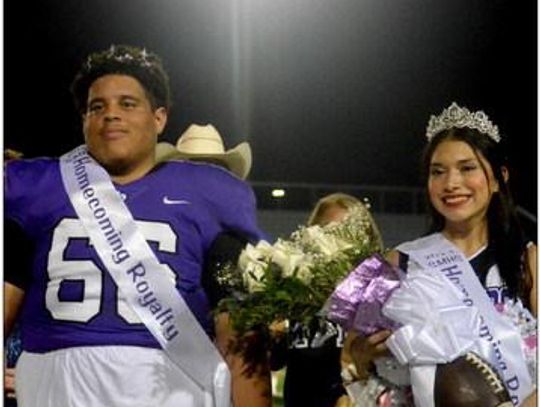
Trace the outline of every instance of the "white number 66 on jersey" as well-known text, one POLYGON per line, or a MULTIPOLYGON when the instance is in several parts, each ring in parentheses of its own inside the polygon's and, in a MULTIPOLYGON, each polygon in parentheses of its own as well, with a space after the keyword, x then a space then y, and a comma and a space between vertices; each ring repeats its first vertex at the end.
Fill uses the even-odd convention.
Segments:
MULTIPOLYGON (((48 262, 48 272, 49 280, 46 292, 46 306, 56 320, 80 322, 87 322, 99 313, 102 305, 102 287, 103 271, 91 260, 64 260, 64 253, 71 239, 88 239, 88 234, 79 220, 66 218, 59 223, 54 232, 48 262), (62 301, 59 297, 61 284, 65 281, 83 281, 84 288, 82 301, 62 301)), ((177 240, 177 236, 168 224, 148 221, 136 221, 140 231, 147 241, 157 242, 158 250, 170 253, 175 253, 177 240)), ((138 317, 128 305, 120 292, 117 294, 117 307, 118 313, 127 323, 142 323, 138 317)), ((176 276, 170 267, 164 265, 174 282, 176 276)))

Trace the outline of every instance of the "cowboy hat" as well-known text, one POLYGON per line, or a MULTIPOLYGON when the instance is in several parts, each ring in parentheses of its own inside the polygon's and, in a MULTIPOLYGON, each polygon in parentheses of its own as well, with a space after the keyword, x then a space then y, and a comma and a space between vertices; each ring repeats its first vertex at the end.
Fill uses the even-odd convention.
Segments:
POLYGON ((164 161, 177 159, 196 160, 215 162, 222 165, 242 179, 246 179, 251 168, 252 159, 250 145, 246 142, 242 142, 235 147, 229 150, 225 150, 224 144, 222 138, 216 129, 210 124, 204 126, 195 124, 191 124, 188 128, 180 137, 176 143, 176 147, 169 143, 165 142, 158 143, 156 147, 156 155, 157 161, 164 161))

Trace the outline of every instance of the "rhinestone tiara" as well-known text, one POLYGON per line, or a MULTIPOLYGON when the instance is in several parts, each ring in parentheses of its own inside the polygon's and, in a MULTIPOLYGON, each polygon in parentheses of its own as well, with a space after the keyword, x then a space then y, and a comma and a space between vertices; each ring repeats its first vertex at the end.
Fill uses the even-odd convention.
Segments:
POLYGON ((459 128, 471 128, 485 134, 498 143, 501 139, 499 133, 498 127, 491 122, 486 114, 482 111, 471 112, 466 108, 459 107, 455 101, 439 115, 437 116, 431 115, 426 131, 426 138, 430 141, 438 133, 444 130, 456 127, 459 128))
POLYGON ((136 65, 145 68, 150 68, 155 62, 151 53, 150 53, 144 48, 140 49, 133 47, 119 46, 111 45, 109 49, 105 52, 89 55, 86 61, 86 69, 91 70, 95 59, 114 61, 121 63, 136 65))

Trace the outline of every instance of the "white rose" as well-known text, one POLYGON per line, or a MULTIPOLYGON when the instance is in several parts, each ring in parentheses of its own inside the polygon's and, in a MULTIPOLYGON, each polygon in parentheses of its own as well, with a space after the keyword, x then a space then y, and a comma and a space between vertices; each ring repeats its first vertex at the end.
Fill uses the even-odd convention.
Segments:
POLYGON ((306 237, 309 241, 309 243, 315 246, 318 251, 327 257, 332 257, 336 253, 344 250, 353 246, 351 244, 328 233, 324 233, 324 229, 316 225, 305 229, 306 237))
POLYGON ((273 246, 268 242, 264 240, 260 240, 255 247, 256 251, 266 258, 270 257, 273 251, 273 246))
POLYGON ((296 273, 296 277, 303 282, 307 284, 311 281, 313 275, 312 270, 314 264, 313 264, 311 256, 305 256, 304 261, 300 264, 296 273))
POLYGON ((337 247, 337 251, 339 251, 341 252, 348 249, 353 247, 353 244, 350 242, 335 236, 331 236, 334 240, 334 242, 337 247))
POLYGON ((288 242, 279 239, 274 245, 271 260, 281 268, 283 277, 292 276, 294 272, 305 260, 305 255, 299 248, 288 242))
POLYGON ((257 291, 261 291, 264 287, 263 281, 264 271, 266 269, 272 246, 267 241, 261 241, 255 246, 248 243, 239 256, 238 264, 242 272, 242 277, 244 284, 250 294, 251 293, 257 291))
POLYGON ((247 269, 243 269, 242 276, 244 285, 249 293, 260 291, 264 290, 264 284, 263 280, 265 267, 255 263, 250 263, 247 269))
POLYGON ((271 254, 271 245, 265 241, 261 241, 255 246, 249 243, 245 247, 240 254, 238 261, 239 267, 243 270, 248 268, 250 263, 255 263, 261 265, 265 265, 266 263, 265 259, 269 258, 271 254))

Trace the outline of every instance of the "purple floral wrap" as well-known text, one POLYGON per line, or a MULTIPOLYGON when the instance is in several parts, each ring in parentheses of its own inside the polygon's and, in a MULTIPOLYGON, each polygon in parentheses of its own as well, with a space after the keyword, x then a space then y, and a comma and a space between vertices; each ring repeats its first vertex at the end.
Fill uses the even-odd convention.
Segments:
POLYGON ((380 310, 391 294, 400 284, 400 277, 399 270, 390 265, 381 255, 375 254, 362 262, 338 285, 330 297, 325 307, 326 318, 340 325, 347 330, 353 329, 366 337, 382 329, 394 330, 401 325, 384 316, 380 310))

